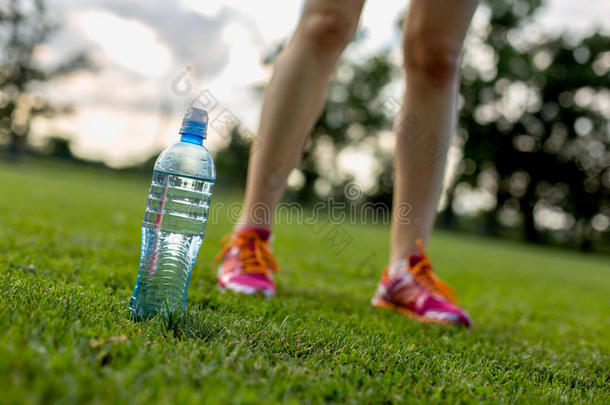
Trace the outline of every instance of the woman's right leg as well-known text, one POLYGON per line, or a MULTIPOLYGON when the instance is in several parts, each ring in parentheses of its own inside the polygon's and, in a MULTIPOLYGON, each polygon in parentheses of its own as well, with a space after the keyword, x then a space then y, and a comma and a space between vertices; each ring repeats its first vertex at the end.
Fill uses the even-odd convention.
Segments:
POLYGON ((274 73, 266 89, 257 138, 250 156, 244 205, 238 228, 255 227, 271 229, 275 209, 284 192, 287 177, 300 158, 306 137, 321 111, 326 94, 328 83, 339 57, 355 33, 364 0, 307 0, 297 28, 290 42, 282 51, 275 64, 274 73))
POLYGON ((278 269, 269 245, 269 235, 276 207, 284 192, 286 179, 299 160, 307 134, 314 124, 321 110, 326 94, 328 82, 343 50, 352 38, 355 32, 364 0, 307 0, 298 26, 291 40, 277 59, 273 76, 266 89, 257 139, 251 151, 248 172, 244 206, 236 231, 226 241, 218 258, 218 283, 220 287, 240 293, 273 295, 277 292, 272 273, 278 269))

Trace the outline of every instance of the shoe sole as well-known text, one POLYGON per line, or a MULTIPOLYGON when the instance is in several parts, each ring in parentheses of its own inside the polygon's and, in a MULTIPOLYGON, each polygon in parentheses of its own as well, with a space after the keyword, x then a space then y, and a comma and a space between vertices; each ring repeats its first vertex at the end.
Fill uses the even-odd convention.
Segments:
POLYGON ((270 298, 274 297, 276 293, 274 291, 257 289, 252 287, 248 287, 240 286, 234 288, 229 286, 225 286, 218 284, 216 285, 223 294, 227 291, 237 294, 256 296, 258 296, 266 298, 270 298))
POLYGON ((385 300, 378 298, 373 298, 371 305, 375 307, 386 309, 399 313, 411 319, 424 323, 428 323, 444 325, 458 326, 462 325, 468 327, 462 323, 456 323, 449 321, 439 319, 431 318, 419 315, 404 307, 385 300))
MULTIPOLYGON (((239 284, 232 284, 236 287, 230 287, 231 283, 226 284, 222 284, 218 278, 217 281, 217 286, 223 294, 227 290, 237 294, 257 296, 268 298, 274 297, 276 294, 276 292, 271 290, 258 289, 253 287, 249 287, 239 284)), ((220 274, 222 264, 219 264, 217 268, 217 274, 220 274)))

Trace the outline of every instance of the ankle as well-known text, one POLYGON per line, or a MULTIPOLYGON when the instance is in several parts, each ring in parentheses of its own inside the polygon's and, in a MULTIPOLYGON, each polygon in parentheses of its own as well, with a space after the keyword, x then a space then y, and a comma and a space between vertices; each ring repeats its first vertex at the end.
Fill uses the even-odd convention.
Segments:
POLYGON ((272 226, 269 221, 254 220, 251 218, 241 216, 235 224, 233 230, 236 232, 245 229, 266 229, 271 232, 272 226))
POLYGON ((261 239, 266 240, 270 239, 272 233, 270 228, 258 226, 242 226, 240 225, 235 228, 233 232, 236 233, 251 231, 255 232, 259 235, 261 239))
POLYGON ((391 261, 389 267, 388 265, 387 276, 391 278, 392 278, 399 274, 406 271, 407 261, 405 258, 394 261, 391 261))
POLYGON ((402 242, 399 244, 392 244, 390 251, 390 264, 394 263, 400 260, 410 259, 408 258, 414 254, 419 254, 419 249, 416 242, 416 238, 410 238, 408 243, 402 242))

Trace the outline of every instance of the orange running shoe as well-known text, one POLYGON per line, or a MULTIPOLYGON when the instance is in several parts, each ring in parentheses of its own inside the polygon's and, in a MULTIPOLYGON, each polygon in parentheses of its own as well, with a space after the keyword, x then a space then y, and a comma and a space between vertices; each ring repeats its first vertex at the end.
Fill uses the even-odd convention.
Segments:
POLYGON ((467 313, 459 307, 453 290, 433 273, 432 266, 424 250, 422 240, 416 240, 421 254, 410 255, 409 260, 401 260, 395 263, 389 268, 384 269, 375 294, 371 302, 373 306, 394 310, 420 321, 447 324, 470 326, 471 320, 467 313))
POLYGON ((215 262, 217 266, 219 287, 224 290, 228 289, 235 292, 245 294, 262 294, 266 296, 273 296, 276 292, 276 286, 273 279, 273 273, 279 270, 270 245, 270 231, 262 228, 245 228, 225 236, 221 242, 222 250, 218 255, 215 262))

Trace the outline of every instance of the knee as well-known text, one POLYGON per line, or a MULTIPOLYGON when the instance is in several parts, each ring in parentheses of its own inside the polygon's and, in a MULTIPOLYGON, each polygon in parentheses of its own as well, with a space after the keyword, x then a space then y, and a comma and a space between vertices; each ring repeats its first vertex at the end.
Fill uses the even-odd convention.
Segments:
POLYGON ((420 78, 437 87, 447 87, 452 85, 458 78, 460 63, 461 44, 456 44, 454 40, 450 38, 443 38, 430 32, 412 32, 406 31, 403 38, 404 63, 407 74, 410 72, 419 75, 420 78))
POLYGON ((301 37, 320 54, 331 54, 341 52, 351 41, 355 33, 357 26, 357 16, 353 18, 343 10, 330 7, 324 10, 315 11, 304 17, 300 29, 301 37))

